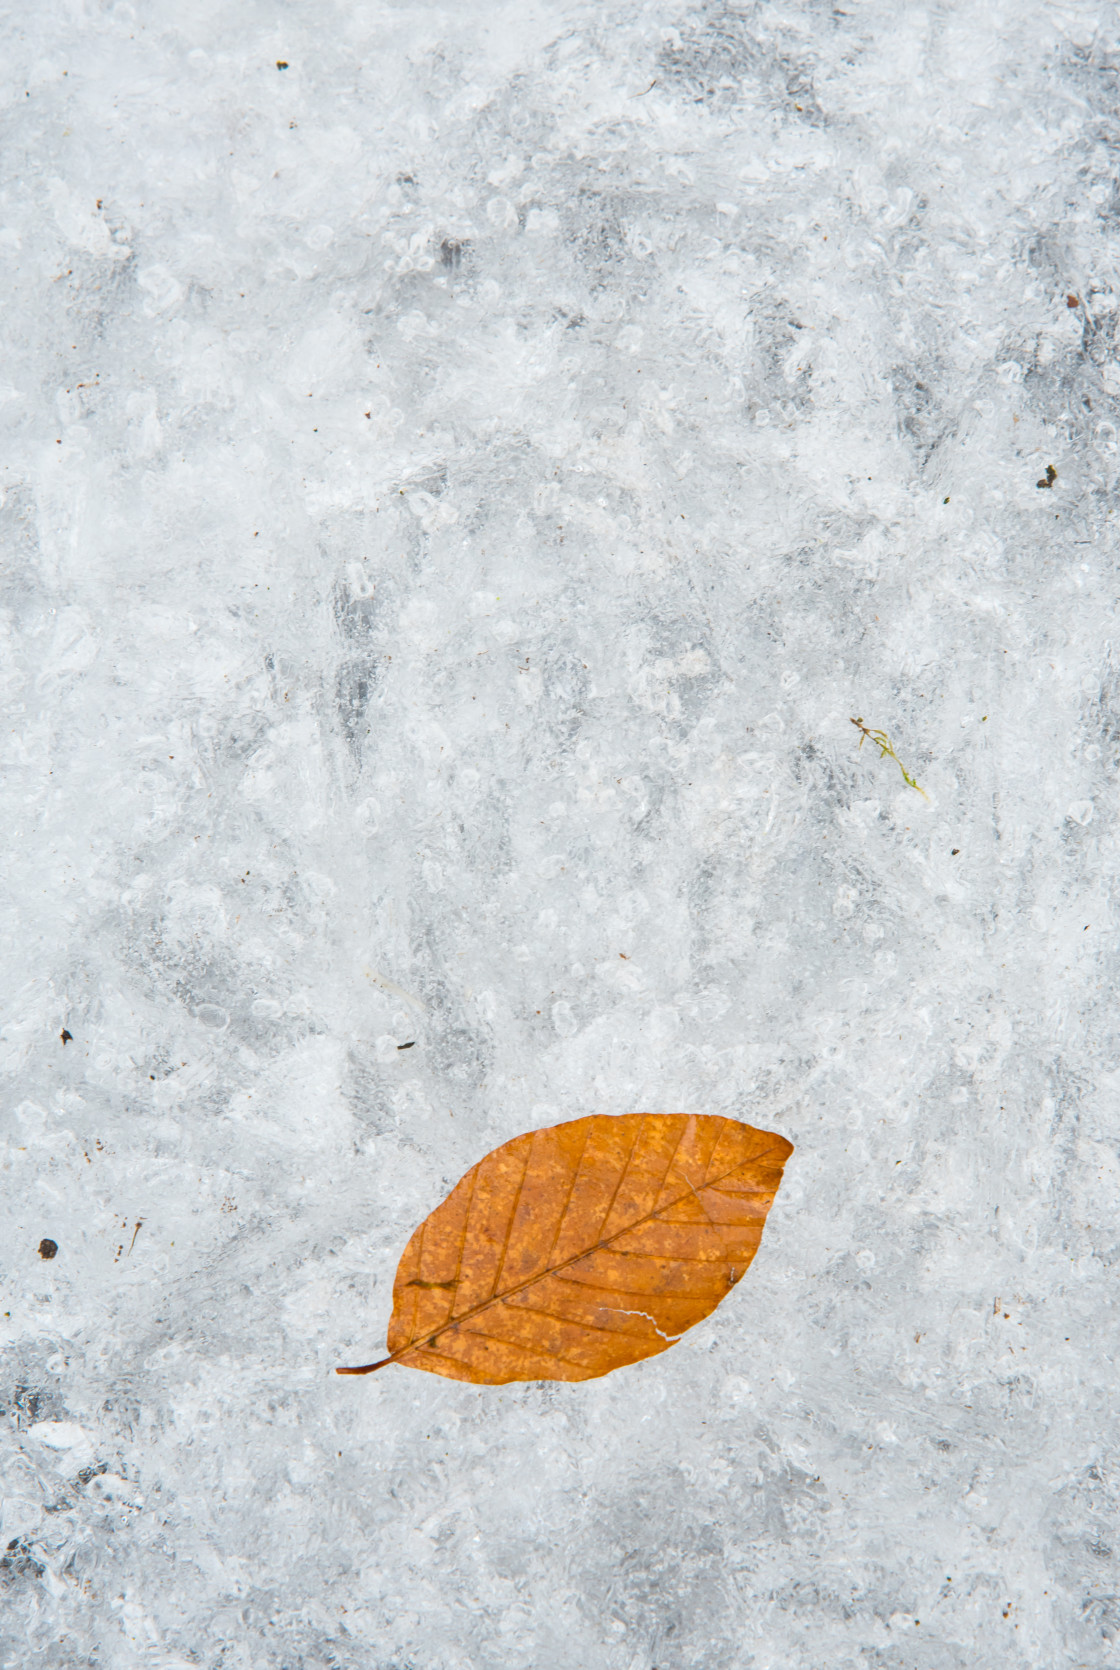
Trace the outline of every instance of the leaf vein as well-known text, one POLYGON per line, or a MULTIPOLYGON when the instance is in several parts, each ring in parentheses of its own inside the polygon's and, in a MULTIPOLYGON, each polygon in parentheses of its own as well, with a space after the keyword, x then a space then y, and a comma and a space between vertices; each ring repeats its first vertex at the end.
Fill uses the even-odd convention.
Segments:
POLYGON ((552 1257, 564 1225, 575 1189, 578 1178, 591 1138, 591 1130, 589 1125, 579 1157, 573 1170, 566 1198, 554 1233, 552 1242, 546 1255, 546 1260, 552 1257))
POLYGON ((500 1345, 520 1351, 528 1357, 548 1357, 558 1361, 567 1363, 574 1367, 584 1367, 578 1361, 548 1347, 530 1347, 501 1337, 486 1333, 477 1328, 462 1328, 462 1332, 472 1337, 484 1339, 500 1345))
POLYGON ((630 1150, 624 1163, 620 1170, 616 1184, 609 1203, 599 1225, 599 1236, 601 1237, 604 1228, 609 1219, 623 1182, 634 1157, 645 1121, 646 1116, 642 1115, 631 1143, 630 1150))
POLYGON ((525 1162, 515 1193, 512 1207, 503 1240, 502 1252, 489 1294, 492 1298, 497 1289, 508 1253, 518 1206, 528 1173, 534 1144, 537 1133, 533 1131, 526 1146, 525 1162))

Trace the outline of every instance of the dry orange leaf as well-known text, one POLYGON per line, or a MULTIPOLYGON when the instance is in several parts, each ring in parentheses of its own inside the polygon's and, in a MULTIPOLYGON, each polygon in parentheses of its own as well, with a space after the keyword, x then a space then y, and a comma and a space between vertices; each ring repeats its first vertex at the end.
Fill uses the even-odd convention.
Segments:
POLYGON ((412 1235, 397 1269, 385 1359, 338 1374, 367 1374, 393 1362, 471 1383, 590 1379, 664 1351, 713 1310, 747 1271, 792 1147, 784 1137, 722 1116, 675 1114, 595 1115, 524 1134, 501 1145, 476 1164, 412 1235))

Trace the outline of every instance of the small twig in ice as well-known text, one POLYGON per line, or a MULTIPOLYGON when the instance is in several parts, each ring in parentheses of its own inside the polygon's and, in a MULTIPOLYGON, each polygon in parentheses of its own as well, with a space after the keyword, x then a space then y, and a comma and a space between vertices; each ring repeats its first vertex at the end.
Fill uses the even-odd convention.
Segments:
POLYGON ((367 968, 365 972, 366 976, 374 984, 393 995, 398 996, 421 1011, 427 1013, 427 1007, 421 1000, 403 989, 397 984, 375 970, 367 968))
POLYGON ((928 800, 928 795, 907 771, 895 752, 886 733, 881 730, 869 728, 861 718, 851 718, 850 722, 861 732, 859 748, 865 739, 869 740, 880 750, 880 758, 890 757, 898 764, 903 778, 908 785, 928 800))

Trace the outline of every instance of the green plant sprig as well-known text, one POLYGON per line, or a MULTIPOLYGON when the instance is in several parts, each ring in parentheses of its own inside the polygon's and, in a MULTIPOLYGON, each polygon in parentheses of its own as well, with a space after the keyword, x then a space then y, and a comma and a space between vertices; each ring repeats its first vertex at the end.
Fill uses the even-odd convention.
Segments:
POLYGON ((904 781, 909 786, 928 800, 926 792, 906 770, 897 756, 886 732, 882 730, 869 728, 861 718, 851 718, 850 722, 861 732, 859 745, 861 749, 865 739, 871 741, 879 750, 879 758, 890 757, 898 764, 904 781))

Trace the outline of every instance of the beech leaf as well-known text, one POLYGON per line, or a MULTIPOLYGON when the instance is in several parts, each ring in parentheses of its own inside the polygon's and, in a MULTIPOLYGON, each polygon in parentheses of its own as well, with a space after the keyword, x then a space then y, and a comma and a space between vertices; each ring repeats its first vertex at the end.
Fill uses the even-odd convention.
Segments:
POLYGON ((483 1157, 415 1231, 398 1263, 385 1358, 365 1366, 338 1368, 340 1374, 367 1374, 393 1363, 472 1383, 591 1379, 664 1351, 720 1304, 751 1263, 792 1146, 784 1137, 726 1117, 679 1114, 593 1115, 520 1135, 483 1157))

